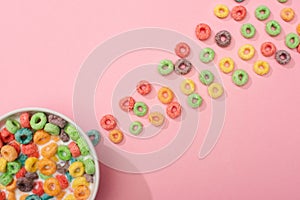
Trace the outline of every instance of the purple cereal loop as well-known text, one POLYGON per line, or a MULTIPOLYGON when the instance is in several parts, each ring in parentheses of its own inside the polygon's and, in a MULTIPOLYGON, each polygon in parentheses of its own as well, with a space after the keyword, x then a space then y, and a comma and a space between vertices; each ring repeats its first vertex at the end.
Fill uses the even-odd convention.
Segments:
POLYGON ((86 177, 87 182, 92 183, 94 182, 93 177, 93 176, 88 174, 84 174, 85 179, 86 177))
POLYGON ((175 66, 175 73, 181 75, 185 75, 189 73, 191 71, 192 67, 192 63, 189 61, 185 59, 180 59, 176 61, 175 66), (181 68, 181 66, 184 66, 184 68, 181 68))
POLYGON ((68 142, 70 139, 69 135, 66 133, 65 132, 62 128, 61 131, 59 135, 60 139, 64 142, 68 142))
POLYGON ((278 50, 275 55, 275 58, 278 63, 282 65, 288 64, 290 61, 291 60, 291 56, 287 51, 283 50, 278 50))
POLYGON ((60 128, 64 128, 67 123, 65 120, 60 117, 56 116, 52 114, 51 113, 48 117, 49 124, 50 123, 51 123, 60 127, 60 128))
POLYGON ((69 163, 64 161, 59 161, 61 162, 57 163, 57 172, 61 174, 65 174, 68 170, 69 166, 69 163))
POLYGON ((222 47, 226 47, 230 45, 231 41, 231 35, 228 31, 224 30, 220 31, 215 35, 215 40, 218 46, 222 47), (225 40, 223 41, 222 39, 224 36, 225 40))
POLYGON ((18 189, 23 192, 30 192, 33 188, 34 185, 32 180, 29 179, 24 177, 22 177, 18 179, 17 180, 16 184, 18 189))
POLYGON ((32 172, 27 172, 25 175, 25 177, 31 180, 34 180, 39 178, 37 173, 36 172, 30 173, 32 172))

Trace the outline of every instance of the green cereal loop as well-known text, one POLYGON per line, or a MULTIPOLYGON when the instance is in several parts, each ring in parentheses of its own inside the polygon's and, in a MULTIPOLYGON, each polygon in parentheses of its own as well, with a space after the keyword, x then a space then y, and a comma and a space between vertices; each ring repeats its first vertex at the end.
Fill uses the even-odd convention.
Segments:
POLYGON ((25 162, 26 161, 28 157, 24 154, 20 154, 17 160, 21 163, 22 166, 24 166, 25 162))
POLYGON ((232 76, 232 80, 237 86, 241 86, 245 85, 248 81, 249 77, 248 78, 248 73, 245 71, 241 69, 239 69, 235 71, 234 72, 232 76))
POLYGON ((134 135, 138 135, 143 131, 143 127, 142 123, 138 121, 135 121, 131 123, 129 129, 130 133, 134 135))
POLYGON ((146 115, 148 111, 148 109, 147 105, 143 102, 137 102, 134 104, 134 108, 133 110, 134 114, 140 117, 142 117, 146 115), (141 110, 138 109, 141 108, 141 110))
POLYGON ((60 128, 58 126, 51 123, 47 123, 44 128, 44 132, 45 131, 50 134, 55 135, 59 135, 60 131, 60 128))
POLYGON ((70 160, 72 157, 71 153, 68 147, 69 146, 63 145, 59 145, 57 150, 57 154, 58 156, 61 160, 66 161, 70 160))
MULTIPOLYGON (((54 197, 49 195, 45 193, 45 195, 44 193, 41 197, 41 200, 49 200, 54 198, 54 197)), ((25 198, 25 200, 26 200, 26 199, 25 198)))
POLYGON ((17 161, 12 161, 14 162, 8 162, 7 165, 7 173, 12 175, 17 173, 21 168, 21 163, 17 161))
POLYGON ((286 46, 291 49, 297 48, 300 42, 299 39, 298 35, 294 33, 288 33, 290 34, 286 35, 285 42, 286 46))
POLYGON ((158 66, 158 71, 160 74, 165 76, 166 75, 171 74, 169 73, 173 72, 174 68, 174 63, 173 65, 172 61, 166 59, 161 61, 160 62, 158 66))
POLYGON ((85 167, 85 173, 87 174, 91 174, 89 175, 95 174, 96 170, 94 161, 90 158, 89 158, 85 160, 84 159, 83 163, 85 167))
POLYGON ((207 63, 211 62, 214 58, 215 57, 215 53, 214 50, 208 47, 204 48, 200 51, 200 61, 204 62, 202 63, 207 63))
POLYGON ((43 180, 46 180, 52 177, 53 176, 48 176, 44 175, 41 173, 39 173, 39 177, 43 180))
POLYGON ((204 70, 200 72, 199 75, 199 79, 202 84, 206 85, 210 85, 214 80, 214 74, 210 71, 208 70, 204 70))
POLYGON ((36 113, 31 117, 30 124, 32 128, 32 129, 36 130, 40 130, 44 128, 44 127, 47 122, 47 118, 45 114, 41 112, 38 112, 36 113))
POLYGON ((258 7, 257 7, 255 11, 255 15, 257 19, 262 21, 267 19, 270 15, 270 9, 266 6, 262 5, 258 7))
POLYGON ((248 23, 247 24, 243 24, 240 31, 241 31, 242 36, 246 38, 250 38, 254 37, 255 33, 256 33, 256 29, 252 24, 248 23))
POLYGON ((266 25, 265 29, 267 33, 271 36, 276 36, 280 34, 281 32, 281 28, 280 24, 276 21, 274 20, 270 20, 272 21, 269 21, 266 25), (274 30, 272 29, 273 27, 274 29, 274 30))
POLYGON ((84 139, 80 137, 76 142, 80 150, 81 154, 82 155, 84 156, 89 155, 90 151, 89 153, 89 147, 85 140, 84 139))
POLYGON ((0 178, 0 184, 4 186, 6 186, 10 184, 13 180, 13 176, 12 175, 8 173, 5 173, 1 175, 0 178))
POLYGON ((15 134, 17 131, 18 130, 21 128, 20 124, 17 120, 9 119, 8 119, 5 124, 5 125, 7 129, 10 133, 15 134))
POLYGON ((289 0, 279 0, 277 1, 281 3, 285 3, 289 0))
POLYGON ((72 140, 75 141, 79 139, 80 137, 79 138, 79 133, 77 129, 72 124, 68 123, 65 127, 64 129, 65 133, 67 133, 72 140))
POLYGON ((197 108, 201 106, 203 100, 201 96, 199 94, 195 93, 191 94, 188 96, 188 105, 192 107, 193 108, 197 108))

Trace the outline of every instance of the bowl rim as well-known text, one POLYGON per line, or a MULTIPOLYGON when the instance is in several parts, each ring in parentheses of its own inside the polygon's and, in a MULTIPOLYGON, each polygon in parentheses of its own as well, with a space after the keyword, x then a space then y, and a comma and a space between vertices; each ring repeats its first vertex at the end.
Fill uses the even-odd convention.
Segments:
POLYGON ((89 199, 95 199, 99 189, 100 177, 100 170, 97 153, 96 154, 95 148, 89 138, 85 133, 80 127, 79 125, 78 125, 71 119, 65 115, 61 113, 51 109, 40 107, 23 107, 25 108, 21 108, 13 110, 5 114, 0 116, 0 121, 4 121, 3 120, 8 118, 13 115, 24 112, 41 112, 50 113, 58 116, 66 120, 77 128, 77 129, 84 138, 88 144, 91 151, 91 155, 96 161, 94 160, 95 165, 96 169, 95 177, 97 177, 94 183, 95 184, 94 192, 93 190, 92 194, 89 199))

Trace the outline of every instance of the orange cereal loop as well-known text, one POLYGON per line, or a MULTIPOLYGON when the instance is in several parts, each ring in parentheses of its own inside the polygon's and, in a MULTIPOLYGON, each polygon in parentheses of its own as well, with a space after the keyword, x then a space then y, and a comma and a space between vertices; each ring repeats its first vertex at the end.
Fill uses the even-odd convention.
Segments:
POLYGON ((8 191, 13 192, 15 191, 16 187, 16 179, 15 179, 8 185, 7 185, 5 189, 8 191))
POLYGON ((20 200, 26 200, 26 197, 30 195, 27 194, 23 194, 20 196, 20 200))
POLYGON ((60 140, 59 136, 52 135, 51 137, 53 141, 54 140, 56 142, 60 141, 60 140))
POLYGON ((6 145, 2 147, 1 150, 1 154, 4 159, 9 162, 11 162, 17 159, 18 155, 18 154, 15 148, 9 145, 6 145))
POLYGON ((45 158, 41 159, 38 163, 38 169, 42 174, 46 176, 50 176, 54 174, 56 171, 56 163, 53 161, 49 159, 45 158))
POLYGON ((65 191, 61 191, 56 197, 57 200, 62 200, 66 193, 65 191))
POLYGON ((74 191, 74 195, 77 200, 87 200, 89 198, 90 194, 90 190, 87 186, 83 185, 76 187, 74 191))
POLYGON ((50 158, 52 161, 57 162, 60 160, 56 157, 58 156, 54 156, 50 158))
POLYGON ((281 18, 285 21, 288 22, 292 20, 293 20, 295 14, 293 9, 291 8, 283 8, 280 13, 281 18))
POLYGON ((8 192, 7 200, 16 200, 16 196, 14 192, 8 192))
POLYGON ((45 158, 50 158, 54 156, 56 154, 58 146, 57 144, 53 142, 54 143, 51 143, 42 148, 41 151, 42 156, 47 157, 45 158))
POLYGON ((299 36, 300 34, 300 22, 297 26, 296 30, 299 36))
POLYGON ((41 145, 45 144, 49 142, 51 138, 51 135, 46 132, 43 130, 39 130, 35 132, 34 135, 33 140, 35 144, 41 145))
POLYGON ((51 196, 56 196, 60 194, 61 192, 61 188, 59 182, 56 178, 49 178, 46 180, 45 181, 43 185, 43 188, 45 193, 51 196))

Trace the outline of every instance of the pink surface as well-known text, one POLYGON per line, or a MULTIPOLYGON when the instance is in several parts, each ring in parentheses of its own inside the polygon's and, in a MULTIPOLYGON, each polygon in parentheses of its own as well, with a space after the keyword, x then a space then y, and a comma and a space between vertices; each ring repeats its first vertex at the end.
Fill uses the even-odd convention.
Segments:
MULTIPOLYGON (((300 138, 298 126, 300 115, 299 109, 300 95, 299 68, 297 64, 300 60, 299 54, 294 51, 292 64, 287 67, 280 66, 271 59, 267 59, 272 67, 271 74, 266 77, 258 77, 250 68, 255 59, 264 59, 259 52, 256 58, 248 62, 240 61, 236 52, 240 45, 250 42, 257 47, 264 41, 269 40, 274 42, 278 48, 285 48, 282 35, 271 39, 263 30, 265 22, 258 22, 253 15, 255 7, 261 4, 268 5, 272 12, 271 18, 278 20, 284 28, 284 33, 294 32, 298 22, 300 2, 296 0, 291 0, 286 4, 281 4, 274 0, 246 0, 244 4, 250 13, 243 22, 254 23, 258 31, 257 37, 249 41, 240 37, 239 28, 242 22, 237 22, 229 17, 224 20, 217 19, 212 12, 215 5, 219 3, 227 4, 231 8, 236 4, 233 0, 215 1, 174 1, 170 4, 156 0, 144 1, 131 0, 131 1, 88 2, 80 1, 12 1, 2 2, 0 13, 1 36, 0 59, 1 74, 0 83, 2 93, 0 115, 17 108, 35 106, 45 107, 59 111, 72 118, 72 97, 74 85, 80 66, 94 48, 113 35, 136 28, 155 26, 175 30, 194 39, 194 27, 202 21, 211 25, 214 33, 222 29, 229 29, 235 37, 231 49, 220 49, 214 44, 212 39, 199 45, 212 47, 217 50, 216 63, 222 56, 231 56, 239 67, 247 70, 251 77, 251 83, 247 89, 238 88, 231 83, 230 76, 222 74, 226 95, 226 119, 220 140, 210 155, 204 160, 198 160, 199 148, 203 141, 205 131, 200 130, 191 147, 177 162, 162 170, 152 173, 135 175, 118 172, 101 164, 101 184, 98 199, 104 200, 127 199, 208 199, 212 200, 247 199, 286 199, 295 200, 300 198, 299 188, 300 184, 300 138), (291 23, 282 22, 278 12, 287 5, 293 7, 298 15, 291 23)), ((155 62, 169 55, 156 52, 144 51, 147 55, 137 52, 115 63, 116 66, 126 63, 130 66, 134 67, 144 63, 155 62)), ((157 141, 153 146, 149 145, 142 149, 127 144, 123 147, 134 152, 153 150, 161 144, 157 141)), ((95 104, 96 112, 100 114, 101 102, 95 104)), ((204 109, 203 114, 209 116, 209 109, 204 109)), ((162 145, 169 138, 163 138, 162 145)))

